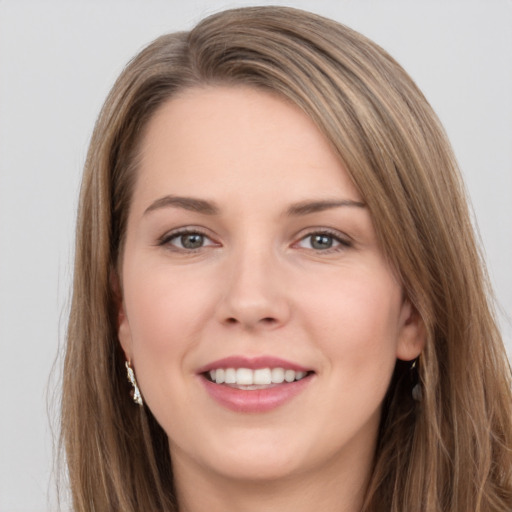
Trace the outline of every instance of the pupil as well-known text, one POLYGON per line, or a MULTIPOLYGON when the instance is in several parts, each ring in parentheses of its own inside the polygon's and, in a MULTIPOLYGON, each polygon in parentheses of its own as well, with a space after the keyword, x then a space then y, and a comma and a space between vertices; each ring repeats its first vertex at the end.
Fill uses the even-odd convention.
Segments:
POLYGON ((193 249, 201 247, 203 244, 203 239, 204 239, 203 235, 197 234, 186 234, 181 236, 181 242, 183 247, 189 249, 193 249))
POLYGON ((313 235, 312 238, 312 247, 315 249, 327 249, 332 247, 333 242, 331 237, 327 235, 313 235))

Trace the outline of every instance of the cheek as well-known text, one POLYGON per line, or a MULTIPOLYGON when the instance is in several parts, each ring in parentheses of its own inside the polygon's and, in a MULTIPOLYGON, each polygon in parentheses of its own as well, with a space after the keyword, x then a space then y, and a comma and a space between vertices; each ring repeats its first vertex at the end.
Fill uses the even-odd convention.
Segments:
POLYGON ((357 374, 363 368, 373 367, 377 372, 382 367, 388 369, 394 367, 399 331, 399 318, 401 299, 401 289, 387 271, 373 272, 348 271, 340 274, 339 278, 328 280, 321 294, 302 294, 301 307, 306 324, 305 328, 313 332, 312 337, 317 340, 320 349, 331 355, 333 361, 351 361, 347 368, 350 373, 357 374))
POLYGON ((171 272, 164 266, 154 266, 146 271, 141 266, 137 267, 137 272, 130 275, 128 266, 125 288, 125 300, 135 358, 139 356, 158 360, 171 356, 175 357, 195 343, 201 323, 201 317, 213 314, 211 297, 207 293, 211 287, 206 286, 200 276, 190 279, 185 272, 177 270, 171 272))
POLYGON ((170 404, 179 401, 192 402, 194 397, 187 395, 190 391, 186 384, 193 373, 188 357, 200 343, 201 335, 201 326, 205 323, 201 319, 212 315, 212 299, 205 291, 204 281, 200 279, 189 279, 186 273, 177 271, 171 272, 165 266, 145 268, 141 264, 131 267, 127 265, 125 284, 125 302, 131 337, 133 358, 137 379, 145 401, 153 412, 160 423, 168 427, 173 424, 173 420, 167 416, 170 404), (130 268, 136 268, 137 272, 130 273, 130 268))

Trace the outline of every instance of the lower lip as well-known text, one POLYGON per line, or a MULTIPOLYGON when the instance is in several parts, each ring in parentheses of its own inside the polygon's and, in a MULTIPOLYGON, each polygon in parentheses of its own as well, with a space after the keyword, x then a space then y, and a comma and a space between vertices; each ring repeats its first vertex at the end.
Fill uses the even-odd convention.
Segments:
POLYGON ((270 411, 279 407, 291 400, 308 386, 312 379, 312 375, 309 375, 300 380, 289 383, 275 385, 266 389, 250 390, 243 390, 212 382, 201 375, 200 378, 206 390, 213 399, 222 406, 235 412, 248 413, 260 413, 270 411))

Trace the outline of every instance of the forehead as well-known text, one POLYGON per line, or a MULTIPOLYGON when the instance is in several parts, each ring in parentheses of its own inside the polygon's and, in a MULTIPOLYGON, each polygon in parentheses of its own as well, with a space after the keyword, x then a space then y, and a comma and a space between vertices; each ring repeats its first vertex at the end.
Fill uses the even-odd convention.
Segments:
POLYGON ((311 119, 296 106, 272 93, 245 86, 230 87, 213 86, 186 90, 161 106, 149 123, 141 145, 139 175, 135 193, 143 191, 145 196, 165 193, 184 194, 245 194, 252 197, 260 193, 268 193, 272 188, 282 196, 290 195, 290 200, 302 199, 298 195, 310 196, 342 193, 356 200, 359 196, 338 156, 311 119))

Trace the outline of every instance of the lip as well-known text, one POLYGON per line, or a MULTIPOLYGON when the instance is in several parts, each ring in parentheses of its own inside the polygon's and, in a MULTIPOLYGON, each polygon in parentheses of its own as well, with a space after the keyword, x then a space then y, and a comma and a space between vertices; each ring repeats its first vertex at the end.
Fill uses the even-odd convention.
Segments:
POLYGON ((232 356, 220 359, 207 364, 197 370, 198 375, 214 369, 224 368, 246 368, 250 369, 269 368, 275 368, 279 367, 286 370, 289 369, 296 371, 301 371, 308 372, 313 370, 294 363, 277 357, 269 356, 248 357, 244 356, 232 356))
POLYGON ((249 358, 242 356, 232 356, 211 362, 198 369, 197 374, 208 395, 224 408, 240 413, 264 413, 275 409, 290 401, 300 393, 306 390, 313 380, 314 374, 312 370, 292 362, 275 357, 264 356, 249 358), (276 384, 264 389, 248 390, 234 388, 226 385, 214 383, 206 378, 205 374, 212 369, 225 368, 242 368, 255 369, 268 367, 273 368, 279 367, 285 369, 308 372, 307 376, 300 380, 289 383, 276 384))

